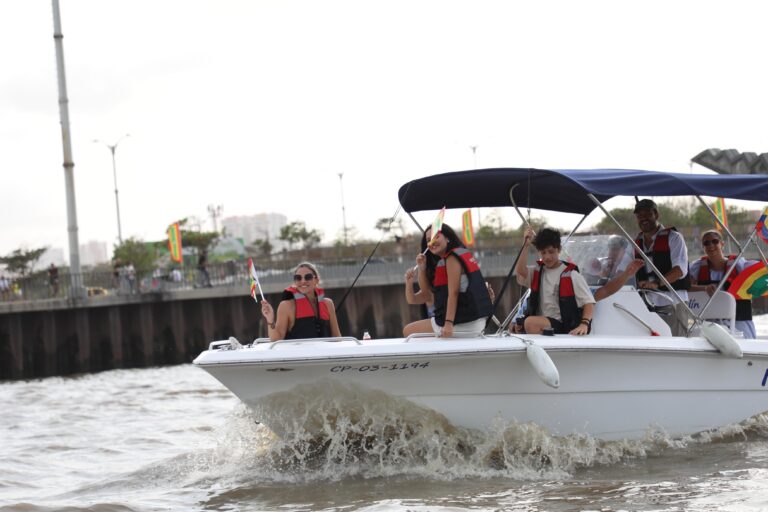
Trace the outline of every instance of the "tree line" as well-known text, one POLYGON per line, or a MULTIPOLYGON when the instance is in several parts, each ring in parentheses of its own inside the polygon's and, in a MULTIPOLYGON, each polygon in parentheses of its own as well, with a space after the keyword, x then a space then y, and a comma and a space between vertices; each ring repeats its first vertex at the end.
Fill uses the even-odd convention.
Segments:
MULTIPOLYGON (((132 237, 114 246, 112 265, 124 264, 131 262, 139 273, 150 272, 156 267, 159 259, 167 252, 167 239, 149 242, 132 237)), ((704 230, 714 228, 714 221, 704 205, 684 200, 679 200, 671 203, 659 203, 659 214, 664 225, 680 227, 687 226, 704 230)), ((286 243, 290 252, 297 246, 306 251, 319 245, 322 239, 322 232, 308 228, 304 221, 292 221, 281 228, 278 239, 286 243)), ((0 256, 0 264, 4 265, 7 272, 22 277, 30 275, 48 246, 32 249, 19 248, 4 256, 0 256)), ((477 228, 475 235, 478 240, 522 236, 523 225, 513 228, 507 226, 499 209, 492 209, 484 216, 482 225, 477 228)), ((210 250, 225 233, 188 229, 188 219, 179 220, 183 248, 192 247, 197 254, 210 250)), ((402 217, 393 221, 388 216, 376 220, 375 229, 381 232, 382 238, 390 236, 397 242, 412 233, 407 232, 402 217)), ((748 225, 754 221, 750 212, 741 208, 727 206, 728 223, 733 226, 748 225)), ((268 237, 251 241, 247 248, 255 256, 270 258, 274 252, 274 246, 268 237)), ((628 228, 636 226, 632 207, 610 209, 611 215, 623 226, 628 228)), ((615 232, 615 226, 609 218, 604 217, 589 230, 603 234, 615 232)), ((354 228, 348 228, 346 238, 352 244, 362 243, 354 228)), ((530 219, 531 225, 542 226, 548 224, 545 217, 537 215, 530 219)), ((339 236, 334 245, 344 244, 339 236)))

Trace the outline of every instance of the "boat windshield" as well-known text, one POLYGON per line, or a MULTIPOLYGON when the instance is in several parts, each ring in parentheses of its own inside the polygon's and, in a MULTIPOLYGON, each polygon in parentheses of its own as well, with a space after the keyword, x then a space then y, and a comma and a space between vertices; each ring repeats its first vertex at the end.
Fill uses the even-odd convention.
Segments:
MULTIPOLYGON (((633 250, 630 243, 624 238, 618 235, 582 235, 576 234, 571 237, 565 245, 561 254, 562 259, 575 263, 579 268, 580 272, 590 286, 601 286, 623 271, 633 259, 633 250)), ((634 285, 634 277, 625 284, 634 285)))

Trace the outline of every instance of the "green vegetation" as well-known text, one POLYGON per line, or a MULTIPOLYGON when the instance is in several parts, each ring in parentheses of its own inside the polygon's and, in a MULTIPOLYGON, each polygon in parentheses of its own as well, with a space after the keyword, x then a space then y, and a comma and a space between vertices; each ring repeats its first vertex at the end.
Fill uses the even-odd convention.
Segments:
POLYGON ((124 240, 122 244, 115 245, 113 259, 116 263, 125 264, 132 263, 136 272, 140 275, 151 272, 156 267, 157 254, 157 250, 154 243, 146 243, 143 241, 132 237, 124 240))
MULTIPOLYGON (((680 200, 673 203, 658 203, 660 219, 665 226, 674 226, 680 229, 685 228, 697 228, 701 230, 714 229, 716 223, 704 206, 697 202, 693 203, 684 200, 680 200)), ((609 211, 620 224, 634 233, 631 228, 636 228, 636 220, 632 208, 618 208, 609 211)), ((729 226, 738 226, 753 223, 749 212, 740 208, 726 207, 729 226)), ((597 233, 614 233, 616 229, 611 219, 605 217, 593 227, 597 233)))
POLYGON ((306 251, 319 244, 322 238, 321 233, 317 230, 313 229, 309 230, 303 221, 292 221, 287 225, 282 227, 280 231, 279 239, 287 242, 290 250, 292 250, 294 244, 301 242, 306 251))
POLYGON ((10 273, 18 274, 22 277, 27 276, 34 267, 38 260, 47 249, 47 247, 28 250, 24 249, 17 249, 6 256, 0 257, 0 263, 4 264, 10 273))

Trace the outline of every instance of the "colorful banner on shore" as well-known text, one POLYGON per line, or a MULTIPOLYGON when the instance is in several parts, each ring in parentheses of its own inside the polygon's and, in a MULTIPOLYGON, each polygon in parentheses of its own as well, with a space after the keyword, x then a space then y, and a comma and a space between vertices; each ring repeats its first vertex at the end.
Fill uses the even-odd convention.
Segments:
POLYGON ((472 214, 470 208, 463 213, 462 218, 462 235, 463 241, 466 247, 473 247, 475 243, 474 233, 472 221, 472 214))
POLYGON ((428 241, 428 246, 432 244, 436 239, 438 234, 442 231, 443 221, 445 213, 445 205, 439 212, 437 216, 433 222, 431 228, 431 237, 429 243, 428 241))
POLYGON ((768 269, 762 261, 745 268, 742 272, 741 271, 728 288, 728 292, 732 294, 737 299, 742 299, 749 300, 763 296, 768 296, 768 269))
POLYGON ((717 218, 721 222, 716 223, 715 227, 719 233, 723 232, 722 226, 728 227, 727 213, 724 198, 719 197, 713 205, 713 210, 717 218))
POLYGON ((764 242, 768 243, 768 208, 767 206, 763 213, 759 219, 756 226, 756 233, 764 242))
POLYGON ((178 223, 174 223, 169 226, 167 231, 168 237, 168 245, 171 261, 181 263, 182 261, 182 242, 180 230, 178 223))

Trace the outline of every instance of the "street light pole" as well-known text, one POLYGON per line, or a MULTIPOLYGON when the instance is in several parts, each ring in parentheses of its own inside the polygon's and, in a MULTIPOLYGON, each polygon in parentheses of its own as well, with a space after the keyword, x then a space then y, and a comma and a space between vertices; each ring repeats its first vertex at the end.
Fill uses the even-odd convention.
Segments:
POLYGON ((215 206, 213 205, 208 205, 207 209, 211 217, 213 224, 213 231, 218 233, 217 219, 221 216, 223 207, 220 205, 215 206))
POLYGON ((348 245, 348 240, 346 218, 344 201, 343 184, 343 173, 338 173, 340 181, 341 199, 341 203, 343 222, 343 228, 344 246, 348 245))
MULTIPOLYGON (((471 145, 470 148, 472 152, 473 156, 473 168, 477 170, 477 151, 478 145, 471 145)), ((481 212, 479 207, 477 208, 478 216, 478 227, 481 227, 481 212)))
POLYGON ((118 239, 121 246, 123 242, 122 236, 118 191, 116 172, 116 159, 115 155, 116 149, 120 142, 125 138, 131 135, 126 133, 118 141, 111 145, 97 139, 92 142, 97 143, 102 143, 110 150, 112 159, 114 186, 118 231, 118 239))

